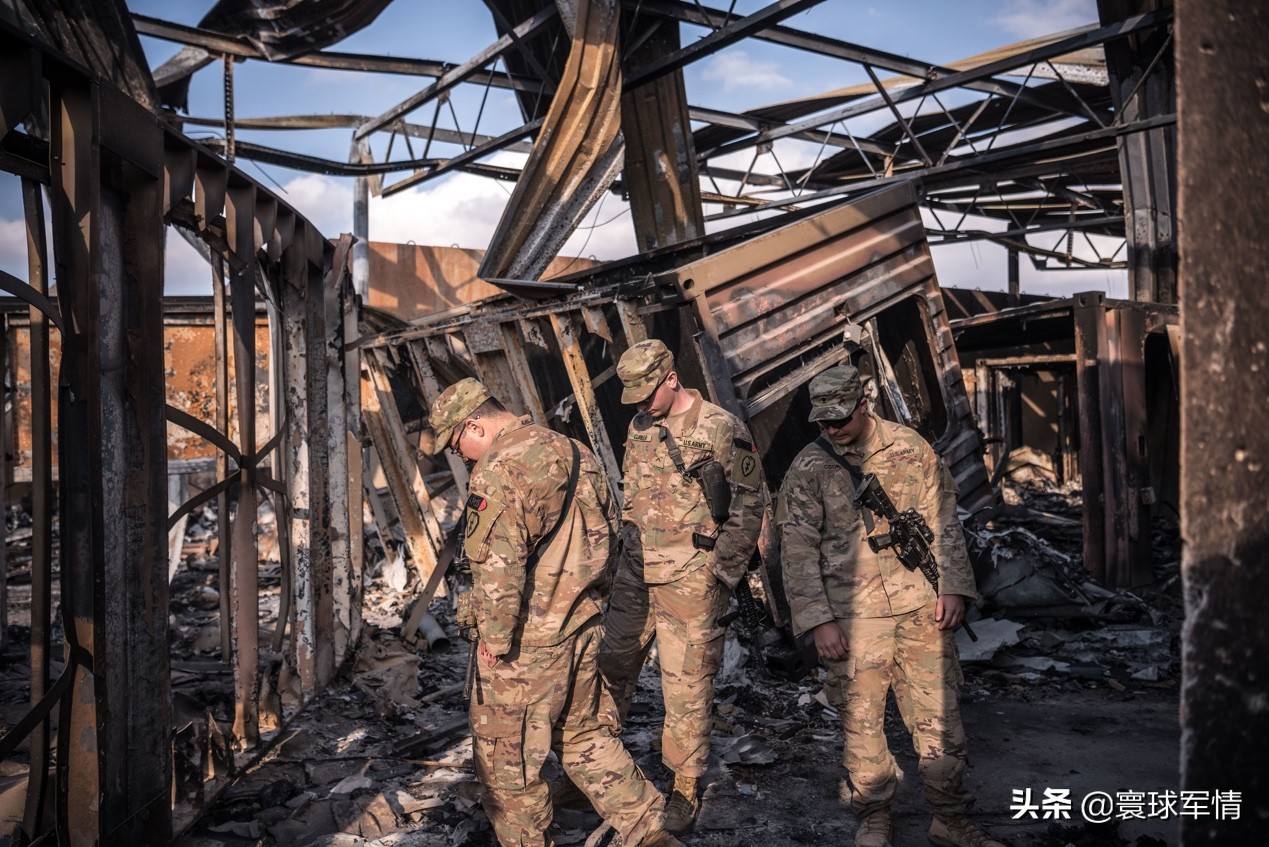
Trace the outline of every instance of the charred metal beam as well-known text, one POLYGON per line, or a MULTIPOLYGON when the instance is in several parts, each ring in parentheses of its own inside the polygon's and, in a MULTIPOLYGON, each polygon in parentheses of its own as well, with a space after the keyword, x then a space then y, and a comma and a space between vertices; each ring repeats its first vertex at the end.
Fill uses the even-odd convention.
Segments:
POLYGON ((387 480, 389 490, 405 535, 407 548, 420 579, 419 603, 429 604, 448 564, 439 558, 444 542, 444 534, 433 511, 431 500, 417 462, 414 449, 410 447, 386 371, 387 363, 382 349, 366 352, 363 361, 370 379, 363 394, 364 406, 361 414, 387 480))
MULTIPOLYGON (((991 78, 997 74, 1051 59, 1062 54, 1105 43, 1166 24, 1171 20, 1171 13, 1161 11, 1132 17, 1108 26, 1086 30, 1068 38, 963 71, 940 77, 903 89, 892 95, 894 103, 902 103, 991 78)), ((708 155, 719 155, 792 135, 797 132, 830 124, 887 107, 886 102, 878 96, 818 115, 814 118, 761 132, 752 137, 729 143, 707 151, 708 155)))
MULTIPOLYGON (((343 162, 291 152, 243 141, 236 141, 234 147, 235 157, 272 164, 299 170, 337 176, 366 176, 435 165, 444 160, 434 159, 378 163, 365 163, 343 162)), ((226 143, 219 139, 207 139, 203 143, 211 149, 227 152, 226 143)))
POLYGON ((586 213, 616 177, 621 160, 620 119, 621 74, 618 51, 621 11, 607 2, 590 2, 577 5, 574 37, 565 68, 541 129, 542 139, 535 146, 487 248, 478 273, 483 279, 536 280, 586 213))
POLYGON ((62 167, 54 170, 52 190, 53 239, 57 249, 59 304, 74 332, 63 339, 58 431, 59 509, 62 605, 66 640, 65 673, 71 674, 71 688, 61 702, 57 751, 58 829, 73 838, 97 840, 105 831, 101 801, 103 773, 99 755, 106 755, 106 740, 100 736, 98 659, 102 602, 97 582, 105 569, 102 550, 100 380, 101 367, 99 329, 100 295, 97 287, 100 265, 100 153, 91 133, 99 118, 93 89, 84 84, 74 88, 57 86, 50 91, 51 148, 62 167))
MULTIPOLYGON (((1057 221, 1049 223, 1040 223, 998 231, 964 230, 933 231, 943 235, 942 242, 953 242, 979 240, 997 240, 1021 237, 1030 234, 1054 231, 1081 230, 1093 230, 1104 229, 1106 234, 1110 234, 1110 228, 1122 224, 1122 216, 1093 216, 1089 217, 1079 217, 1066 221, 1057 221)), ((1043 251, 1047 254, 1052 251, 1043 251)), ((964 210, 954 209, 959 212, 964 210)))
MULTIPOLYGON (((1177 185, 1177 135, 1175 125, 1165 125, 1140 133, 1119 137, 1119 151, 1128 251, 1129 287, 1134 299, 1165 303, 1177 302, 1177 258, 1175 213, 1177 185)), ((1172 29, 1140 32, 1104 45, 1116 118, 1121 123, 1176 112, 1176 72, 1172 46, 1172 29)), ((1098 10, 1103 21, 1118 20, 1131 14, 1158 9, 1172 12, 1173 0, 1098 0, 1098 10)))
MULTIPOLYGON (((424 401, 429 409, 443 391, 433 369, 429 358, 419 349, 419 345, 406 344, 406 352, 424 401)), ((464 460, 447 449, 444 454, 454 480, 461 490, 466 488, 469 476, 468 469, 464 460)))
MULTIPOLYGON (((305 693, 316 693, 328 683, 334 671, 332 633, 333 628, 332 489, 330 444, 332 426, 329 405, 331 399, 328 364, 332 354, 329 325, 333 317, 327 297, 328 281, 333 287, 335 277, 344 274, 350 242, 342 238, 336 253, 345 266, 331 266, 327 275, 310 263, 304 282, 307 287, 304 305, 306 403, 304 409, 308 419, 309 450, 307 462, 309 492, 308 503, 310 559, 306 578, 297 579, 297 620, 296 661, 305 693)), ((310 229, 306 237, 315 239, 316 233, 310 229)))
MULTIPOLYGON (((438 78, 455 68, 451 62, 326 51, 318 51, 289 59, 269 60, 256 48, 244 39, 225 35, 196 27, 191 27, 133 12, 134 26, 139 34, 205 49, 208 53, 330 69, 429 77, 438 78)), ((541 89, 542 83, 537 80, 495 71, 482 71, 469 76, 468 81, 500 88, 535 92, 541 89)), ((207 62, 214 60, 209 54, 207 62)))
MULTIPOLYGON (((8 493, 11 475, 10 468, 11 445, 14 431, 12 417, 16 410, 12 404, 6 404, 9 408, 0 410, 0 454, 0 497, 0 514, 8 515, 8 493)), ((0 572, 0 642, 0 650, 8 645, 8 568, 7 543, 0 544, 0 572)), ((0 317, 0 367, 7 374, 10 360, 10 346, 9 323, 5 318, 0 317)))
POLYGON ((168 628, 167 464, 162 301, 164 284, 162 133, 151 113, 116 91, 100 89, 102 150, 112 158, 102 178, 107 238, 103 239, 101 286, 102 390, 103 457, 102 471, 105 571, 106 699, 109 722, 104 787, 117 799, 107 805, 105 841, 163 843, 171 838, 170 650, 168 628))
MULTIPOLYGON (((213 256, 211 261, 214 317, 214 378, 215 400, 214 418, 216 430, 227 437, 229 430, 228 313, 226 299, 226 284, 223 259, 218 254, 213 256)), ((226 490, 217 496, 218 581, 220 624, 221 660, 228 665, 233 661, 232 635, 235 619, 232 598, 232 536, 230 516, 230 493, 226 490)), ((216 484, 223 483, 230 477, 230 456, 222 449, 216 457, 216 484)))
POLYGON ((564 364, 591 447, 604 469, 615 507, 619 509, 622 502, 622 492, 618 482, 621 478, 621 467, 608 436, 597 402, 592 385, 592 378, 587 368, 581 348, 582 329, 575 316, 552 313, 550 317, 551 326, 560 349, 564 364))
MULTIPOLYGON (((899 181, 919 181, 932 183, 931 188, 941 187, 942 183, 934 178, 968 171, 972 180, 986 179, 974 173, 990 165, 1002 166, 1017 162, 1014 168, 989 171, 995 179, 1012 179, 1058 172, 1070 164, 1065 160, 1075 153, 1086 153, 1088 145, 1131 133, 1174 124, 1176 115, 1164 115, 1136 122, 1122 127, 1116 126, 1034 143, 1018 145, 981 155, 970 155, 930 168, 913 167, 896 171, 895 175, 854 181, 835 187, 801 195, 796 199, 801 204, 879 187, 899 181)), ((706 220, 711 220, 751 213, 754 209, 742 209, 708 216, 706 220)), ((788 200, 776 200, 766 202, 762 208, 778 206, 788 200)))
MULTIPOLYGON (((716 109, 688 105, 688 115, 691 120, 718 126, 761 132, 773 127, 786 125, 786 122, 769 118, 761 118, 750 115, 730 113, 716 109)), ((866 139, 856 139, 853 143, 847 136, 816 129, 812 129, 794 133, 791 137, 823 145, 846 149, 853 149, 857 148, 880 155, 889 155, 894 151, 892 146, 879 144, 866 139)))
POLYGON ((1105 454, 1107 489, 1108 547, 1115 569, 1112 585, 1131 587, 1145 585, 1155 581, 1151 554, 1152 535, 1151 520, 1156 494, 1150 483, 1150 466, 1153 459, 1148 450, 1149 439, 1145 372, 1146 316, 1137 310, 1115 310, 1108 315, 1108 346, 1113 383, 1107 386, 1103 401, 1104 440, 1112 447, 1105 454))
MULTIPOLYGON (((30 312, 30 332, 32 515, 30 678, 30 704, 34 709, 49 690, 51 650, 52 519, 54 514, 51 435, 52 431, 49 318, 42 309, 31 307, 30 312)), ((49 769, 52 764, 50 722, 43 719, 31 733, 29 745, 29 776, 22 830, 29 839, 36 837, 47 813, 45 806, 49 769)), ((26 224, 29 277, 32 288, 42 296, 48 293, 48 248, 46 236, 42 187, 29 179, 23 179, 22 186, 26 224)))
POLYGON ((1269 391, 1269 348, 1264 327, 1269 308, 1269 251, 1265 248, 1264 225, 1269 216, 1269 161, 1264 154, 1269 120, 1264 83, 1265 44, 1269 42, 1269 7, 1232 0, 1178 3, 1177 54, 1179 131, 1179 216, 1182 335, 1180 386, 1182 579, 1186 616, 1181 633, 1180 740, 1181 790, 1200 791, 1214 785, 1241 798, 1240 813, 1179 820, 1180 844, 1191 847, 1252 843, 1261 839, 1269 812, 1269 772, 1262 766, 1269 751, 1269 736, 1263 731, 1264 703, 1269 702, 1269 676, 1264 673, 1263 657, 1269 653, 1269 624, 1262 599, 1269 595, 1269 489, 1265 484, 1269 437, 1262 410, 1269 391))
POLYGON ((289 496, 288 511, 293 574, 292 601, 292 645, 302 691, 313 691, 316 685, 314 601, 310 590, 315 553, 313 542, 313 490, 311 460, 321 443, 313 434, 311 417, 307 411, 310 400, 308 365, 310 337, 307 329, 308 301, 312 287, 309 280, 320 273, 312 264, 308 244, 312 237, 306 224, 297 221, 293 242, 282 255, 282 331, 286 353, 284 376, 287 406, 296 412, 288 416, 282 464, 289 496))
POLYGON ((1083 565, 1099 581, 1106 584, 1109 574, 1106 545, 1105 479, 1103 475, 1104 447, 1102 436, 1103 368, 1107 350, 1104 297, 1101 293, 1088 293, 1074 297, 1074 332, 1080 439, 1080 472, 1082 480, 1083 538, 1083 565))
POLYGON ((362 603, 364 588, 363 450, 361 440, 361 396, 360 389, 361 349, 346 344, 359 336, 359 295, 350 276, 348 283, 342 286, 340 301, 343 327, 340 383, 343 394, 342 401, 345 417, 342 433, 345 442, 346 472, 343 478, 335 477, 333 484, 344 484, 346 504, 338 519, 346 523, 346 540, 340 542, 348 547, 348 563, 343 574, 336 572, 336 603, 337 623, 343 623, 346 630, 344 648, 336 651, 336 666, 341 665, 350 651, 358 644, 362 628, 362 603))
POLYGON ((354 134, 354 138, 361 139, 393 122, 442 94, 454 86, 471 78, 486 65, 498 58, 512 46, 516 38, 529 38, 557 16, 557 12, 553 4, 517 26, 509 33, 465 62, 439 77, 435 83, 361 126, 354 134))
MULTIPOLYGON (((324 455, 326 565, 321 574, 321 582, 313 587, 317 600, 319 642, 317 684, 319 690, 330 684, 339 660, 347 656, 354 619, 351 603, 354 594, 361 596, 352 584, 350 538, 348 432, 347 421, 351 410, 345 407, 344 364, 345 299, 348 293, 352 237, 344 233, 336 244, 330 269, 322 284, 323 334, 320 357, 310 357, 309 361, 326 393, 322 406, 309 412, 325 416, 326 444, 320 446, 324 455)), ((356 521, 362 520, 358 511, 356 521)))
POLYGON ((515 146, 520 139, 526 136, 535 137, 541 128, 544 119, 539 118, 479 145, 451 158, 436 160, 432 163, 424 165, 414 174, 381 189, 382 196, 387 196, 441 175, 452 170, 463 170, 483 156, 515 146))
MULTIPOLYGON (((248 118, 236 117, 235 124, 238 129, 249 130, 301 130, 357 127, 370 120, 369 116, 324 114, 248 118)), ((396 133, 413 137, 430 137, 437 141, 468 146, 486 143, 493 140, 494 136, 463 132, 442 127, 432 127, 400 121, 390 127, 396 133)), ((223 126, 223 118, 211 118, 181 116, 173 119, 183 124, 216 127, 223 126)), ((532 146, 529 141, 501 148, 515 152, 530 152, 532 146)))
POLYGON ((634 68, 626 74, 624 85, 627 90, 649 83, 660 76, 682 68, 699 58, 713 53, 748 36, 774 25, 778 22, 818 4, 823 0, 778 0, 757 12, 730 22, 691 44, 634 68))
POLYGON ((539 393, 535 388, 535 384, 524 347, 526 327, 518 320, 500 323, 503 339, 503 345, 508 364, 517 382, 518 391, 527 412, 538 425, 549 426, 549 418, 539 393))
MULTIPOLYGON (((260 691, 258 619, 259 615, 258 564, 259 554, 255 532, 257 513, 257 470, 253 461, 245 461, 232 495, 237 508, 233 519, 230 551, 233 618, 238 624, 232 629, 235 698, 234 735, 240 749, 253 750, 260 742, 259 709, 260 691)), ((244 458, 254 456, 256 449, 255 270, 255 187, 247 182, 227 186, 225 214, 229 248, 236 260, 229 281, 234 380, 238 415, 239 450, 244 458)))
MULTIPOLYGON (((930 80, 958 73, 957 69, 920 61, 907 57, 783 26, 773 26, 753 33, 751 37, 825 56, 859 64, 865 64, 921 80, 930 80)), ((625 0, 626 4, 646 13, 717 29, 727 24, 732 14, 696 3, 676 2, 672 0, 625 0)), ((987 79, 969 82, 965 87, 975 90, 1007 97, 1019 96, 1024 100, 1058 108, 1047 99, 1025 90, 1025 86, 1003 80, 987 79)))

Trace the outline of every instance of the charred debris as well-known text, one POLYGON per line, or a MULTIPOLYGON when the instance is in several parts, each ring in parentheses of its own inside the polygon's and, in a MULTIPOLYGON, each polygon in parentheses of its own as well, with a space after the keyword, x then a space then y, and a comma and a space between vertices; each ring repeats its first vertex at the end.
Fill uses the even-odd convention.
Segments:
MULTIPOLYGON (((1263 701, 1264 683, 1247 674, 1267 640, 1248 599, 1263 596, 1264 434, 1231 399, 1264 396, 1263 249, 1237 222, 1263 220, 1263 193, 1220 187, 1236 162, 1242 188, 1265 180, 1262 151, 1212 130, 1237 113, 1263 138, 1264 108, 1224 84, 1262 45, 1266 23, 1239 5, 1098 1, 1096 23, 942 66, 817 35, 790 24, 817 3, 782 1, 742 15, 692 2, 489 2, 496 41, 462 64, 329 50, 389 3, 219 1, 196 28, 130 13, 124 4, 18 0, 0 5, 0 171, 20 202, 28 258, 24 275, 1 272, 0 844, 491 844, 464 745, 462 650, 455 644, 447 596, 466 467, 429 458, 426 407, 448 383, 477 375, 514 410, 585 441, 596 451, 617 497, 623 436, 630 414, 618 401, 614 363, 637 340, 656 336, 675 350, 685 380, 750 423, 770 485, 810 436, 805 384, 819 370, 848 359, 872 376, 877 409, 927 436, 954 471, 983 598, 978 643, 963 642, 971 736, 981 739, 999 800, 986 812, 1008 826, 1009 763, 1031 755, 1037 776, 1083 781, 1086 788, 1240 787, 1249 799, 1244 824, 1182 822, 1186 843, 1251 843, 1263 739, 1241 729, 1263 701), (516 184, 488 248, 473 255, 368 241, 368 202, 458 170, 516 184), (682 68, 748 38, 866 70, 868 83, 736 114, 694 101, 682 68), (376 115, 235 117, 235 62, 424 77, 418 93, 376 115), (352 235, 331 239, 250 173, 243 160, 349 177, 355 185, 352 235), (561 244, 608 191, 629 199, 639 254, 616 262, 557 259, 561 244), (1009 251, 1008 292, 953 291, 937 285, 931 243, 975 240, 1009 251), (406 120, 467 85, 514 91, 520 127, 428 126, 406 120), (1126 269, 1128 299, 1090 291, 1057 300, 1023 295, 1020 256, 1039 266, 1126 269), (235 138, 235 129, 350 129, 350 161, 333 161, 235 138), (183 236, 208 260, 212 297, 165 298, 163 238, 183 236), (187 114, 190 75, 215 64, 224 76, 225 115, 187 114), (1191 144, 1179 160, 1176 53, 1191 58, 1191 144), (139 36, 183 45, 162 66, 149 68, 139 36), (773 155, 787 139, 818 150, 787 171, 773 155), (491 164, 502 149, 529 153, 521 170, 491 164), (1183 651, 1186 746, 1175 727, 1183 651), (1176 225, 1179 202, 1196 208, 1188 243, 1176 225), (375 161, 370 139, 404 140, 375 161), (189 128, 223 130, 216 142, 194 140, 189 128), (1179 301, 1178 267, 1185 266, 1189 304, 1179 301), (1245 623, 1233 651, 1219 637, 1245 623)), ((767 526, 749 583, 764 603, 765 625, 730 634, 715 727, 720 750, 697 843, 818 844, 850 835, 842 815, 822 815, 823 787, 837 784, 837 719, 788 637, 774 528, 767 526)), ((1160 831, 1032 826, 1016 843, 1159 844, 1160 831)), ((657 774, 656 712, 637 700, 627 740, 650 774, 657 774)), ((560 812, 557 844, 601 844, 606 836, 584 809, 560 812)))

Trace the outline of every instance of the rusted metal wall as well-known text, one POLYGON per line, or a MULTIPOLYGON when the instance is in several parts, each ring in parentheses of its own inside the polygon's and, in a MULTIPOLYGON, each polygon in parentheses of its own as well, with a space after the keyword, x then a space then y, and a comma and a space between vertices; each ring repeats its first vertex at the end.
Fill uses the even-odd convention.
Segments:
MULTIPOLYGON (((479 278, 477 271, 484 254, 481 250, 452 247, 370 242, 369 247, 369 281, 365 305, 403 321, 409 321, 496 295, 501 289, 479 278)), ((559 257, 551 261, 542 273, 544 279, 580 272, 595 266, 595 260, 579 257, 559 257)))
MULTIPOLYGON (((166 403, 212 424, 215 420, 216 384, 215 328, 211 309, 211 297, 201 298, 204 308, 193 309, 190 301, 164 303, 163 347, 166 403)), ((31 339, 29 310, 16 304, 5 304, 3 310, 8 348, 6 362, 13 406, 13 425, 10 437, 9 480, 26 484, 31 481, 33 428, 32 421, 31 339)), ((269 417, 268 374, 268 324, 262 309, 257 314, 256 397, 257 430, 267 440, 273 432, 269 417)), ((168 422, 167 453, 169 462, 197 462, 214 458, 219 451, 197 434, 168 422)), ((53 335, 47 359, 52 372, 58 371, 61 358, 60 335, 53 335)), ((237 420, 236 400, 231 395, 228 401, 230 420, 237 420)), ((53 417, 57 415, 57 398, 52 397, 53 417)), ((56 470, 56 439, 54 433, 53 465, 56 470)), ((230 430, 231 437, 236 438, 236 426, 230 430)))
POLYGON ((1269 341, 1264 330, 1269 309, 1269 253, 1265 246, 1265 223, 1269 216, 1269 164, 1264 143, 1269 134, 1269 74, 1264 49, 1269 40, 1269 6, 1228 0, 1200 3, 1189 0, 1178 4, 1177 41, 1180 160, 1182 374, 1182 573, 1187 619, 1182 633, 1181 786, 1184 790, 1240 792, 1240 815, 1182 816, 1180 827, 1184 847, 1262 843, 1269 814, 1269 737, 1265 720, 1269 689, 1264 657, 1269 654, 1269 620, 1263 612, 1269 585, 1269 437, 1264 414, 1269 390, 1269 341))
MULTIPOLYGON (((879 402, 888 415, 922 428, 948 461, 962 486, 962 504, 976 511, 994 503, 981 456, 981 446, 960 375, 913 192, 904 187, 882 191, 775 229, 724 233, 568 278, 583 289, 552 301, 528 302, 506 295, 426 319, 366 341, 367 355, 395 363, 411 380, 425 409, 445 385, 467 376, 479 376, 509 408, 587 442, 595 452, 615 494, 619 495, 620 464, 633 407, 621 404, 614 363, 631 343, 655 335, 671 347, 685 381, 751 423, 771 487, 777 486, 796 451, 815 437, 804 384, 823 369, 852 357, 878 378, 879 402)), ((401 482, 397 503, 429 503, 401 482)), ((763 545, 770 576, 777 576, 770 529, 763 545)), ((444 542, 422 530, 429 549, 440 549, 444 542)), ((426 568, 436 566, 427 552, 426 568)))
MULTIPOLYGON (((166 844, 183 822, 173 820, 174 772, 193 777, 175 786, 186 814, 195 813, 226 781, 202 781, 210 761, 174 759, 171 724, 167 594, 169 526, 206 501, 220 497, 223 662, 234 671, 234 743, 243 756, 256 755, 300 704, 324 686, 357 639, 361 574, 349 514, 361 515, 360 489, 347 482, 360 431, 356 352, 344 349, 356 324, 347 271, 350 238, 333 248, 308 222, 241 172, 159 123, 157 116, 1 16, 0 167, 21 176, 30 257, 27 279, 0 274, 0 286, 30 306, 30 478, 33 526, 30 710, 0 741, 0 759, 8 760, 19 741, 30 740, 27 804, 19 839, 43 837, 50 811, 61 844, 166 844), (165 333, 162 303, 164 226, 183 226, 205 242, 213 260, 212 327, 165 333), (255 504, 269 496, 283 519, 284 605, 267 660, 260 649, 255 504), (190 430, 216 448, 219 482, 168 514, 168 472, 170 425, 190 430), (172 353, 192 334, 214 351, 212 409, 203 383, 191 398, 191 373, 169 383, 164 374, 192 363, 172 353), (60 589, 65 671, 52 680, 52 581, 60 589), (280 368, 282 325, 305 340, 309 355, 280 368), (60 569, 52 568, 53 521, 60 527, 60 569), (44 232, 44 187, 51 199, 52 229, 44 232), (269 326, 262 331, 256 296, 264 297, 269 326), (169 389, 194 409, 165 403, 169 389), (55 265, 58 301, 46 297, 55 265), (57 756, 51 751, 53 716, 57 715, 57 756), (280 663, 280 682, 263 687, 280 663)), ((17 369, 15 354, 2 367, 17 369)))

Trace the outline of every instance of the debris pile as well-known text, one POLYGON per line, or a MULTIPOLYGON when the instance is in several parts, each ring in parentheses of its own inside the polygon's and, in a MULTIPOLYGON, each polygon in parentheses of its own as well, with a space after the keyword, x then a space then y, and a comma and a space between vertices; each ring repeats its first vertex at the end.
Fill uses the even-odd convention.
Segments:
MULTIPOLYGON (((480 803, 481 789, 472 771, 463 689, 467 658, 466 642, 457 639, 448 598, 437 599, 428 611, 456 645, 442 652, 427 652, 427 639, 409 647, 401 638, 419 578, 397 558, 395 539, 368 559, 363 638, 346 674, 328 693, 293 719, 258 763, 244 772, 233 772, 232 677, 221 665, 214 504, 191 516, 180 566, 172 583, 173 680, 178 819, 216 787, 229 786, 177 842, 184 847, 223 845, 294 845, 298 847, 491 847, 496 844, 480 803)), ((1073 706, 1108 712, 1105 745, 1133 743, 1112 727, 1144 705, 1166 713, 1174 709, 1180 605, 1176 576, 1180 550, 1174 525, 1162 520, 1154 527, 1159 581, 1136 592, 1108 592, 1088 580, 1079 560, 1077 493, 1006 481, 1006 510, 992 526, 974 532, 984 600, 975 626, 980 642, 959 641, 967 682, 964 711, 977 750, 1004 703, 1014 703, 1026 714, 1067 714, 1073 706)), ((786 635, 772 629, 761 635, 761 668, 749 646, 729 631, 716 699, 712 766, 705 779, 705 803, 689 845, 790 845, 850 842, 854 827, 841 759, 841 719, 822 689, 822 673, 791 673, 787 654, 796 654, 786 635)), ((670 776, 660 761, 661 707, 655 648, 641 680, 623 738, 645 773, 663 790, 670 776)), ((987 786, 979 807, 1016 847, 1048 847, 1067 843, 1046 823, 1024 828, 1007 813, 1008 786, 987 786)), ((615 839, 585 802, 558 806, 553 836, 559 845, 614 844, 615 839)), ((923 838, 916 765, 902 721, 892 706, 886 728, 906 779, 913 818, 896 823, 923 838)), ((2 669, 5 719, 24 710, 25 645, 11 638, 2 669)), ((263 511, 261 607, 275 617, 280 584, 271 539, 273 517, 263 511)), ((1070 763, 1079 772, 1134 761, 1126 754, 1103 763, 1070 763)), ((21 585, 21 561, 10 556, 11 588, 21 585)), ((555 761, 547 769, 556 791, 566 783, 555 761)), ((1066 825, 1072 844, 1092 835, 1066 825)), ((1089 844, 1131 843, 1115 834, 1089 844)))

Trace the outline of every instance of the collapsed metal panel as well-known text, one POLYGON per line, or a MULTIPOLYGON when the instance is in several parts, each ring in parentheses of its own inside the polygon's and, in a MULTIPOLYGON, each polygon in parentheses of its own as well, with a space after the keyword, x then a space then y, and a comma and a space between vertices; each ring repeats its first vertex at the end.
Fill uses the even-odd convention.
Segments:
MULTIPOLYGON (((913 189, 903 184, 756 237, 716 256, 707 257, 656 277, 659 283, 670 284, 695 305, 702 332, 701 345, 713 393, 729 408, 751 424, 759 441, 789 443, 777 435, 791 410, 791 396, 817 372, 850 356, 878 378, 882 407, 894 418, 914 426, 945 456, 961 489, 961 504, 974 513, 994 504, 981 458, 981 445, 963 384, 913 189)), ((793 456, 768 461, 768 473, 781 472, 793 456)))
POLYGON ((617 44, 621 10, 616 0, 578 0, 566 22, 573 40, 567 64, 531 154, 482 260, 479 276, 492 282, 501 279, 536 280, 586 213, 615 178, 622 164, 621 115, 621 67, 617 44))
MULTIPOLYGON (((628 89, 622 95, 622 130, 626 144, 621 186, 629 198, 638 250, 645 251, 697 238, 705 232, 700 186, 683 74, 680 69, 661 76, 646 84, 628 89)), ((626 60, 631 66, 643 67, 677 53, 682 45, 677 22, 663 21, 649 33, 640 36, 626 60)), ((627 11, 626 31, 633 30, 629 18, 638 15, 627 11)))
MULTIPOLYGON (((614 363, 630 344, 650 335, 663 339, 674 352, 685 381, 751 423, 771 487, 777 486, 795 453, 815 436, 803 385, 820 370, 851 357, 878 377, 881 405, 892 416, 925 429, 962 484, 962 505, 977 511, 994 502, 921 227, 913 192, 900 186, 744 240, 733 233, 658 252, 642 261, 622 262, 568 278, 594 287, 550 301, 529 302, 502 295, 365 340, 368 351, 408 350, 400 356, 421 399, 429 403, 443 386, 470 375, 486 380, 509 408, 589 443, 617 497, 625 436, 634 408, 620 403, 614 363)), ((778 579, 770 529, 762 548, 769 579, 778 579)), ((434 495, 451 485, 436 462, 434 495)), ((405 490, 394 496, 399 503, 418 501, 405 490)), ((431 548, 441 549, 444 539, 432 538, 431 548)), ((782 591, 770 594, 782 605, 782 591)))

